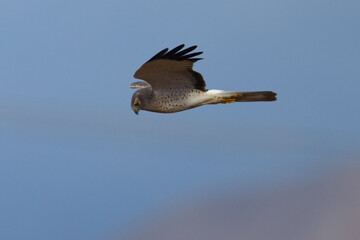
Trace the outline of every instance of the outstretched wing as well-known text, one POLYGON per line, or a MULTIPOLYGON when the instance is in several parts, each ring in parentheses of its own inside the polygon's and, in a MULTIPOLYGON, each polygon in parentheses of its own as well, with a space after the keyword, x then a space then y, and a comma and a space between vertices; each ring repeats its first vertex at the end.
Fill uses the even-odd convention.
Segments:
POLYGON ((180 51, 185 45, 183 44, 169 51, 167 48, 159 52, 143 65, 135 72, 134 77, 145 81, 150 84, 153 89, 160 89, 172 87, 187 88, 193 88, 201 90, 205 90, 205 82, 201 74, 193 70, 193 66, 195 62, 203 58, 193 58, 203 53, 199 52, 190 53, 198 46, 193 46, 180 51))

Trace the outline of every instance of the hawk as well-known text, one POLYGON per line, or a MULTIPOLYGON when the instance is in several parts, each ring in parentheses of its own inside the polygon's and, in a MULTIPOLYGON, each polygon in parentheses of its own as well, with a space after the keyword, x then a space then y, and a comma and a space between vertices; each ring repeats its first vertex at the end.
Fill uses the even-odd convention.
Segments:
POLYGON ((184 49, 184 43, 169 51, 167 48, 159 52, 144 64, 135 72, 134 78, 145 80, 130 84, 130 88, 141 88, 133 94, 131 101, 131 106, 136 115, 141 110, 162 113, 173 113, 190 109, 204 105, 211 104, 241 102, 270 101, 275 101, 277 94, 271 91, 243 92, 216 90, 207 90, 205 82, 201 74, 193 70, 193 66, 195 62, 203 58, 195 57, 203 53, 201 52, 191 52, 198 46, 194 46, 184 49))

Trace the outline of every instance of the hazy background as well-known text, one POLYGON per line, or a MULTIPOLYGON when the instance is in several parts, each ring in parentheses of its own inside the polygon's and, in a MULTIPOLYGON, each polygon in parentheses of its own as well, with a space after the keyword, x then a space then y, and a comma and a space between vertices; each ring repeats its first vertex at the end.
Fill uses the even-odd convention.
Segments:
MULTIPOLYGON (((336 169, 360 169, 360 93, 360 2, 355 0, 335 1, 315 0, 295 1, 291 0, 197 1, 114 1, 79 1, 1 0, 0 6, 0 239, 15 240, 49 240, 122 239, 162 221, 171 212, 175 214, 199 202, 236 195, 235 200, 251 194, 276 194, 275 189, 289 189, 296 192, 297 187, 321 178, 328 179, 336 169), (205 59, 196 63, 195 70, 201 72, 209 88, 231 90, 271 90, 278 93, 278 101, 270 103, 247 103, 207 106, 179 113, 166 115, 145 112, 135 115, 129 106, 133 90, 128 88, 138 67, 163 48, 176 46, 183 43, 189 46, 197 44, 205 59)), ((234 208, 244 217, 241 204, 233 204, 234 208)), ((334 206, 342 206, 346 203, 338 198, 334 206)), ((217 220, 216 214, 209 219, 217 220)))

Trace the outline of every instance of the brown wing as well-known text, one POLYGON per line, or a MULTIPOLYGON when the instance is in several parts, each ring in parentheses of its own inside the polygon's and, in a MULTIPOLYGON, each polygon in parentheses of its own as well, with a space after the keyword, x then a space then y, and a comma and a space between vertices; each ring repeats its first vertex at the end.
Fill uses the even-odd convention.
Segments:
POLYGON ((153 89, 157 89, 173 87, 180 87, 193 88, 201 90, 205 90, 205 82, 201 74, 193 70, 193 66, 195 62, 203 58, 193 58, 203 53, 201 52, 190 53, 198 46, 193 46, 180 51, 185 46, 183 44, 169 51, 167 48, 159 52, 143 65, 135 72, 134 77, 140 79, 144 80, 150 84, 153 89))

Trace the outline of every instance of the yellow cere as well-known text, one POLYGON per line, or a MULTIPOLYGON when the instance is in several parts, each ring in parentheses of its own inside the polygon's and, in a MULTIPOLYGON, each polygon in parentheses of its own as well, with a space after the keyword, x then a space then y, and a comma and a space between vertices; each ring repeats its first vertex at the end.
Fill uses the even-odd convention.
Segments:
POLYGON ((232 98, 230 99, 223 99, 222 102, 223 104, 232 103, 236 102, 236 99, 232 98))

